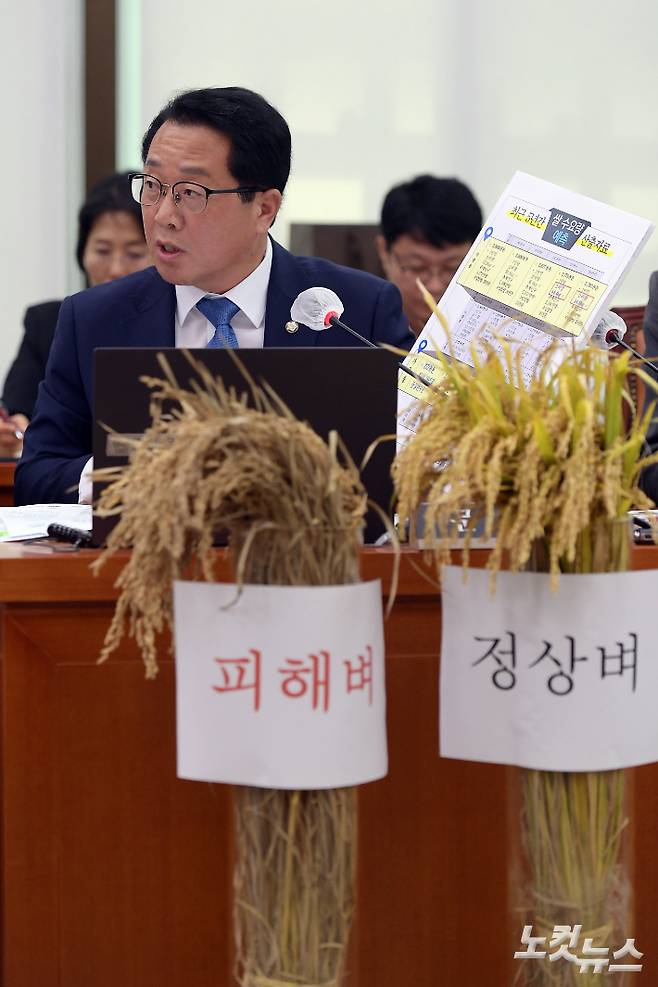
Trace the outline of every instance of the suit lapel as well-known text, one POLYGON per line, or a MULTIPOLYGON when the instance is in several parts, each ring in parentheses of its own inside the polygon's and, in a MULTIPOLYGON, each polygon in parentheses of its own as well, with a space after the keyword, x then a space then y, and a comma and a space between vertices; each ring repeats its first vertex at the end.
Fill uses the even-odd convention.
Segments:
POLYGON ((299 293, 312 285, 308 282, 299 263, 295 257, 274 241, 272 241, 273 253, 272 266, 267 295, 264 343, 264 347, 290 347, 295 346, 308 347, 316 345, 319 334, 301 325, 295 333, 288 332, 285 327, 291 320, 290 311, 292 303, 299 293))
POLYGON ((127 337, 125 345, 149 347, 175 347, 175 321, 176 299, 175 287, 162 279, 153 267, 148 272, 152 277, 144 284, 139 284, 130 298, 130 310, 122 328, 127 337))

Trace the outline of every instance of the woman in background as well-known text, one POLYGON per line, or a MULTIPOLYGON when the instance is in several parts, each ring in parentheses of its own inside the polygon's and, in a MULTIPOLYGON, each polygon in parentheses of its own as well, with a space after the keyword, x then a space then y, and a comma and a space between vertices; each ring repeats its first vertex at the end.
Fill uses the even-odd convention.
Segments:
MULTIPOLYGON (((128 173, 115 173, 101 180, 91 190, 79 213, 76 259, 90 287, 114 280, 149 266, 150 262, 142 225, 141 208, 130 192, 128 173)), ((40 381, 44 378, 46 364, 53 339, 61 301, 49 301, 29 307, 24 316, 24 333, 17 355, 8 372, 3 389, 0 428, 0 456, 13 456, 20 453, 23 432, 31 419, 40 381)))

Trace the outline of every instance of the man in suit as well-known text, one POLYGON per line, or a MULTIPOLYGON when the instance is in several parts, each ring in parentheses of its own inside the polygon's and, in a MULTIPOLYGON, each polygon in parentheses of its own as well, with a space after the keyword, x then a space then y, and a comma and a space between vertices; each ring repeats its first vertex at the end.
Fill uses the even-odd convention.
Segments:
POLYGON ((344 303, 344 319, 370 340, 409 348, 413 341, 397 289, 377 278, 318 259, 294 257, 270 239, 269 231, 279 210, 290 167, 290 133, 284 118, 260 96, 240 87, 195 90, 176 97, 154 118, 143 139, 144 174, 132 177, 133 194, 141 202, 145 233, 155 267, 67 298, 63 303, 45 380, 41 386, 34 418, 26 434, 23 457, 16 472, 15 503, 88 501, 92 422, 92 353, 99 346, 350 346, 359 344, 346 333, 334 329, 319 333, 290 322, 290 305, 301 290, 318 285, 334 289, 344 303))

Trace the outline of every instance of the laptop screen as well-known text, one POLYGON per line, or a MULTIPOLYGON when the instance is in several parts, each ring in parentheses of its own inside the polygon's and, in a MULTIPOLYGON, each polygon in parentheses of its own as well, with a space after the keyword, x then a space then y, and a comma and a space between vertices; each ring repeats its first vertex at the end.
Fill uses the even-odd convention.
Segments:
MULTIPOLYGON (((337 431, 358 467, 372 442, 381 436, 395 434, 396 420, 398 359, 389 351, 357 348, 294 348, 240 349, 239 359, 258 385, 265 380, 282 399, 298 419, 305 421, 325 440, 331 430, 337 431)), ((150 390, 140 380, 141 376, 163 377, 156 354, 164 353, 179 384, 186 389, 197 376, 182 349, 111 348, 96 350, 94 369, 94 420, 93 451, 95 468, 114 466, 127 462, 127 447, 120 437, 141 435, 151 422, 149 411, 150 390), (103 424, 114 430, 117 435, 109 435, 103 424)), ((390 470, 395 449, 394 440, 380 444, 361 475, 370 498, 392 518, 392 485, 390 470)), ((249 393, 249 387, 230 351, 219 349, 192 350, 194 359, 239 392, 249 393)), ((102 545, 117 519, 93 517, 93 544, 102 545)), ((371 510, 366 520, 365 543, 372 543, 385 531, 381 520, 371 510)), ((100 491, 97 483, 94 492, 94 503, 100 491)))

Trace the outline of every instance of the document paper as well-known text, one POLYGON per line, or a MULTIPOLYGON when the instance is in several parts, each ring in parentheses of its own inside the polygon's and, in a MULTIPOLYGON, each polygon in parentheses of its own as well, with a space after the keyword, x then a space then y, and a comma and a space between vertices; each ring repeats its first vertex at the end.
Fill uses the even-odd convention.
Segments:
MULTIPOLYGON (((455 359, 473 366, 471 348, 474 344, 483 359, 485 342, 500 350, 499 337, 522 345, 522 375, 527 382, 532 376, 539 358, 551 344, 560 339, 567 351, 572 345, 585 346, 632 262, 654 228, 649 221, 518 171, 488 217, 487 222, 440 300, 439 308, 450 330, 455 359)), ((433 313, 404 363, 433 380, 442 374, 436 367, 436 352, 450 353, 447 335, 433 313)), ((398 400, 398 441, 404 441, 419 425, 417 400, 423 400, 425 389, 411 377, 400 370, 398 400)))

